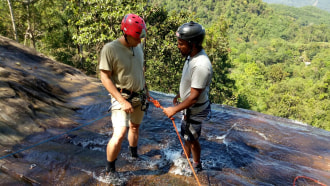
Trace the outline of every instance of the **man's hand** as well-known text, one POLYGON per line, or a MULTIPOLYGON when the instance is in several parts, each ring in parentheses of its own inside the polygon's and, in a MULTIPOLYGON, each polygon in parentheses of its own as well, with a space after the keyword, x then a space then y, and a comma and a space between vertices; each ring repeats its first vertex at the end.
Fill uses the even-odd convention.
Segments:
POLYGON ((121 109, 127 113, 131 113, 133 112, 133 108, 131 103, 129 102, 124 98, 123 98, 121 94, 117 89, 111 80, 111 76, 112 72, 111 71, 101 70, 100 73, 102 83, 104 86, 113 97, 120 103, 121 107, 121 109))
POLYGON ((166 107, 168 108, 164 108, 163 113, 169 118, 171 118, 177 113, 174 107, 166 107))
POLYGON ((169 118, 173 117, 176 113, 181 111, 182 110, 189 108, 191 106, 196 103, 199 96, 204 89, 199 89, 191 88, 190 95, 184 101, 180 103, 179 104, 178 99, 180 96, 178 93, 176 96, 173 100, 173 102, 174 106, 172 107, 164 108, 164 109, 163 113, 169 117, 169 118))
POLYGON ((120 101, 121 107, 121 109, 127 113, 132 113, 134 110, 131 103, 126 100, 125 100, 121 102, 120 101))

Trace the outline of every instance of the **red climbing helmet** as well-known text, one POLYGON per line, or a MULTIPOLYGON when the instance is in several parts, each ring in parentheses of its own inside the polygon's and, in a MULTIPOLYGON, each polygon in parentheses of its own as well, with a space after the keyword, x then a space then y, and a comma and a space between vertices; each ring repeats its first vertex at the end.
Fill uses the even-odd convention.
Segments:
POLYGON ((129 35, 135 38, 142 38, 146 37, 146 26, 144 21, 140 16, 133 14, 128 14, 124 16, 124 17, 121 24, 121 30, 125 33, 123 34, 129 35))

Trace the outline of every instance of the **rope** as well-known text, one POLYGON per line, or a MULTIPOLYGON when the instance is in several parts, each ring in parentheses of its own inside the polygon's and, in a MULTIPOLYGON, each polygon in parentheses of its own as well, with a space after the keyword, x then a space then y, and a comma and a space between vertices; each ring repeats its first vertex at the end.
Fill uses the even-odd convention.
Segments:
POLYGON ((72 129, 60 134, 54 136, 50 138, 35 144, 24 148, 12 153, 8 154, 4 156, 0 157, 0 160, 8 157, 18 153, 32 148, 40 145, 55 139, 60 137, 61 136, 77 130, 93 123, 111 114, 107 114, 104 116, 100 117, 95 120, 85 124, 72 129))
MULTIPOLYGON (((180 142, 183 149, 185 155, 187 159, 192 171, 199 186, 201 185, 197 176, 190 161, 188 157, 188 155, 185 149, 182 141, 178 131, 173 117, 170 118, 173 124, 173 128, 174 127, 180 142)), ((158 101, 154 99, 150 96, 149 95, 148 101, 152 102, 155 106, 155 107, 160 108, 163 110, 165 110, 163 109, 165 108, 160 105, 159 101, 158 101)))
POLYGON ((298 176, 294 179, 293 186, 295 186, 296 179, 297 181, 299 178, 303 178, 311 180, 318 184, 322 186, 327 186, 327 185, 322 183, 317 180, 304 176, 298 176))

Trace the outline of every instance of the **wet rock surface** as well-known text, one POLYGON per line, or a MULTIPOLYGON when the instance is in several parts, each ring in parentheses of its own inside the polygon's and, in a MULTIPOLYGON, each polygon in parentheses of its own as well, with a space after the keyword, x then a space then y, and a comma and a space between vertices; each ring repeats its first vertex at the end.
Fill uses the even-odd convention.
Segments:
MULTIPOLYGON (((187 160, 181 157, 182 149, 171 120, 165 117, 161 110, 151 105, 140 129, 140 136, 138 148, 140 159, 134 159, 129 156, 127 139, 123 141, 122 149, 116 164, 119 174, 119 180, 105 176, 103 172, 105 165, 105 147, 112 134, 110 115, 107 111, 109 104, 109 96, 98 79, 88 77, 78 70, 50 59, 9 39, 0 36, 0 185, 189 185, 198 185, 189 167, 187 160)), ((204 170, 196 175, 201 185, 292 185, 297 176, 306 176, 296 180, 295 185, 317 185, 317 183, 307 178, 312 178, 330 186, 330 132, 293 121, 242 109, 212 104, 212 118, 204 124, 200 141, 202 146, 202 163, 204 170)), ((171 105, 173 96, 151 91, 151 96, 159 101, 165 107, 171 105)), ((175 119, 178 130, 180 130, 180 115, 176 114, 175 119)))

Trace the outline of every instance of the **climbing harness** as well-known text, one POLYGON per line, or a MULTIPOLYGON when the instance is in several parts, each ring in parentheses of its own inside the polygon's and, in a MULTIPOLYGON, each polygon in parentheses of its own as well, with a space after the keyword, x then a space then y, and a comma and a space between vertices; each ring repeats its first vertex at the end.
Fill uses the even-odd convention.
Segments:
POLYGON ((148 110, 149 106, 149 102, 148 102, 146 94, 142 94, 140 95, 141 105, 141 111, 145 111, 146 112, 148 110))
MULTIPOLYGON (((182 141, 177 128, 173 117, 170 118, 176 131, 178 137, 180 142, 185 155, 187 159, 192 171, 199 186, 201 185, 198 178, 190 161, 187 153, 185 149, 182 141)), ((160 101, 158 101, 154 99, 150 96, 148 97, 148 101, 149 101, 153 103, 155 107, 160 108, 163 110, 164 110, 164 107, 161 106, 159 102, 160 101)))
MULTIPOLYGON (((146 94, 144 89, 138 92, 128 91, 130 90, 124 89, 117 88, 117 90, 121 93, 127 94, 128 96, 129 97, 125 99, 132 104, 133 97, 134 98, 139 98, 139 99, 141 103, 141 111, 147 111, 147 110, 149 106, 149 102, 148 102, 146 94)), ((119 102, 115 102, 115 103, 110 105, 108 109, 108 112, 110 112, 112 107, 113 107, 119 104, 119 102)))
POLYGON ((191 140, 197 140, 199 137, 201 133, 201 125, 204 120, 205 122, 205 118, 208 118, 210 114, 211 110, 211 106, 209 100, 206 101, 202 103, 196 103, 192 106, 183 110, 183 115, 181 129, 181 134, 184 138, 184 139, 188 141, 191 140), (197 108, 202 106, 204 105, 208 106, 198 113, 196 113, 193 115, 191 115, 192 109, 197 108))

